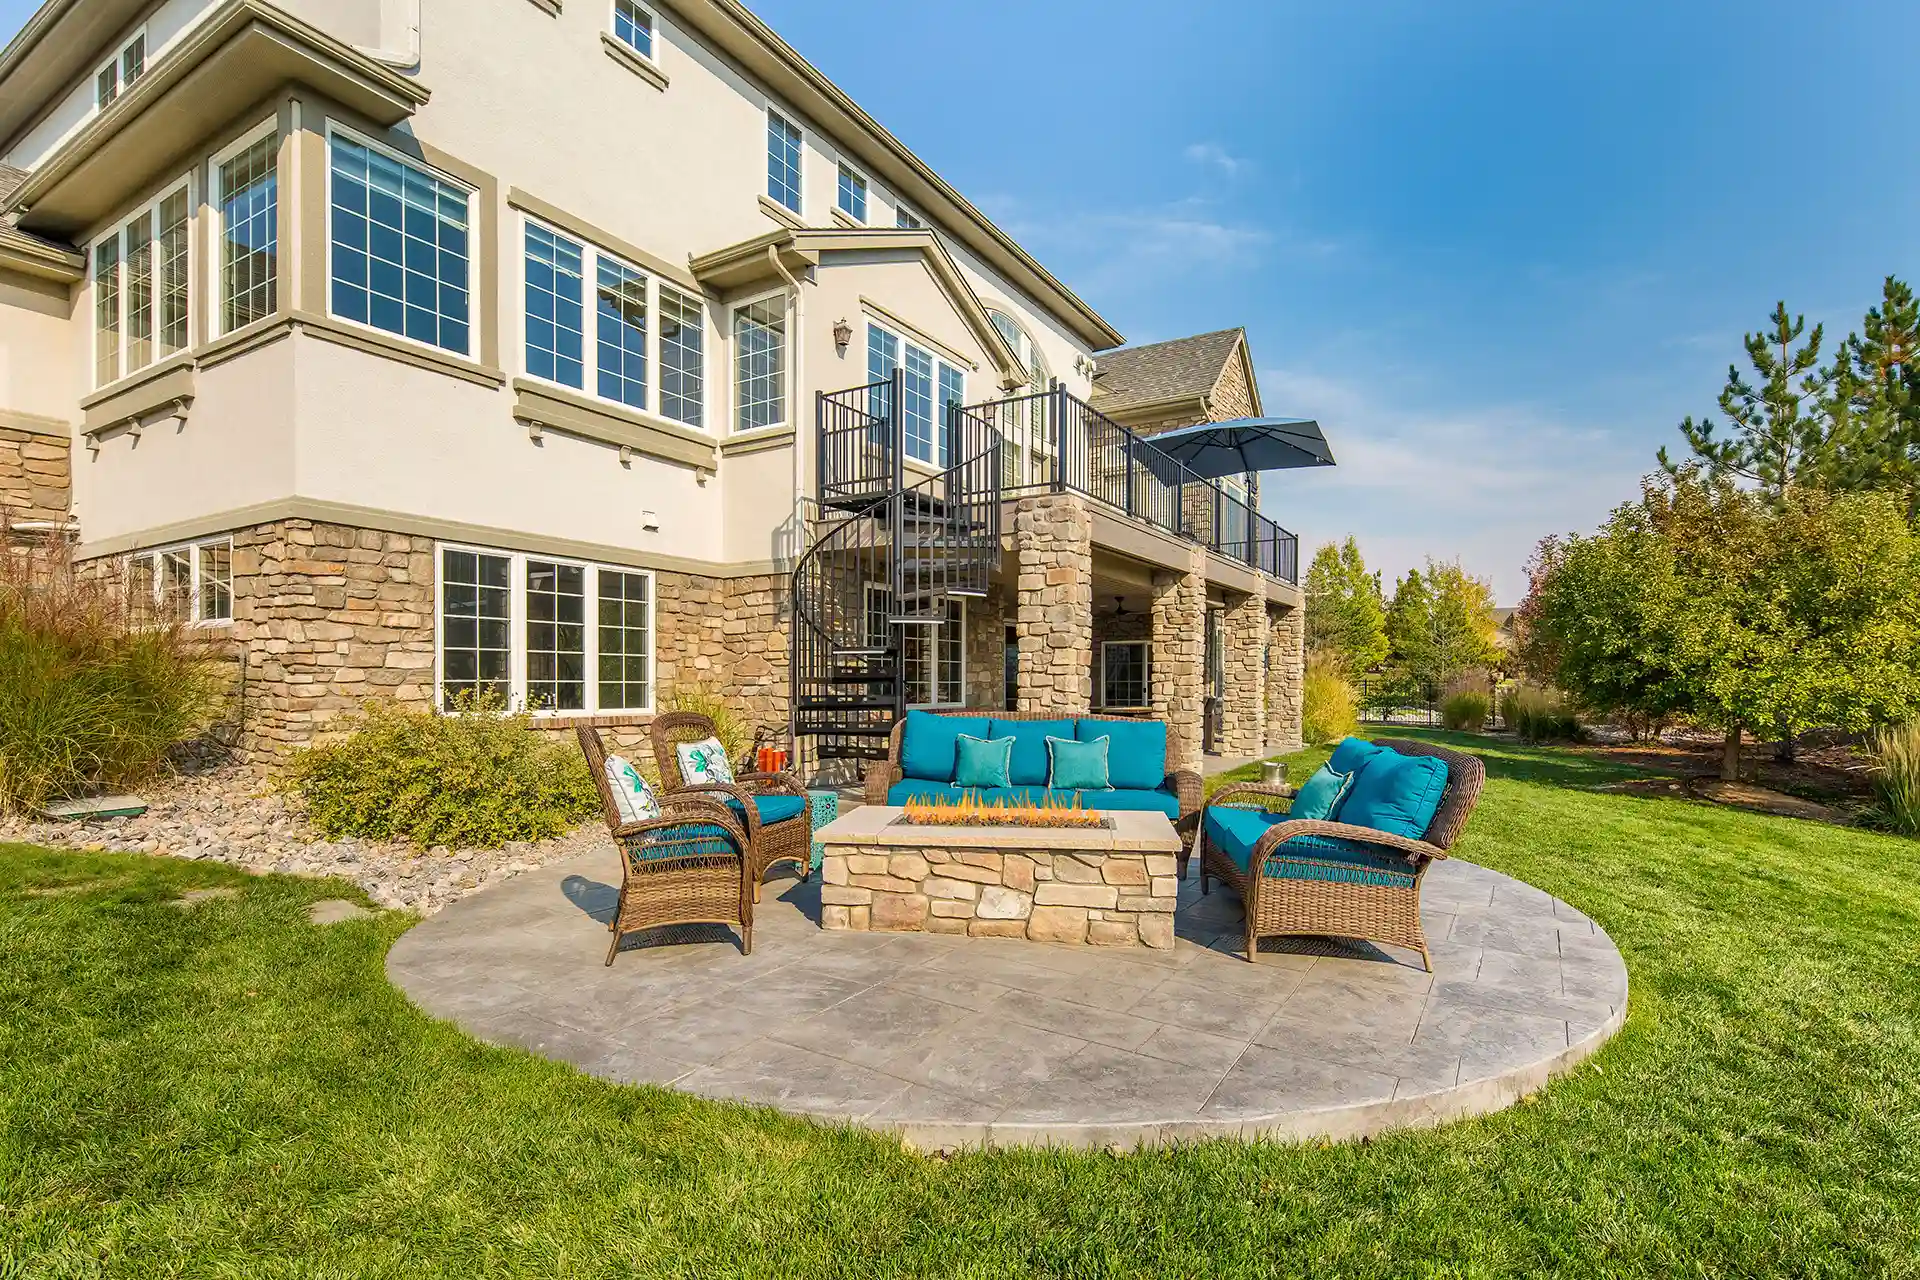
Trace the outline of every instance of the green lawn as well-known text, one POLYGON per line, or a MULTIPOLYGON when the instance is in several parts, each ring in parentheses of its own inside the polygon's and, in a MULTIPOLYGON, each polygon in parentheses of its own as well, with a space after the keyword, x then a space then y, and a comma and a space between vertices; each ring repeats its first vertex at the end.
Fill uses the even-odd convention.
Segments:
POLYGON ((343 888, 163 860, 0 849, 0 1277, 123 1276, 1175 1276, 1920 1276, 1920 901, 1913 844, 1884 836, 1589 789, 1618 771, 1573 754, 1453 738, 1482 747, 1493 778, 1459 853, 1552 890, 1598 919, 1625 952, 1634 985, 1628 1026, 1595 1060, 1532 1101, 1496 1117, 1354 1145, 1314 1148, 1220 1144, 1120 1158, 1032 1152, 925 1160, 885 1140, 655 1091, 609 1087, 528 1055, 485 1048, 415 1012, 382 978, 382 954, 409 922, 396 914, 322 930, 304 923, 304 905, 343 888), (238 898, 175 906, 183 889, 236 887, 238 898))

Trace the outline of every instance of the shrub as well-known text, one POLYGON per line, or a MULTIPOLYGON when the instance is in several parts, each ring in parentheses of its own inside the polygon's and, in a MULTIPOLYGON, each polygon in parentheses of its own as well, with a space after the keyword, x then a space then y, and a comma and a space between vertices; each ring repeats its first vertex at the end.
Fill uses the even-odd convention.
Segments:
POLYGON ((1302 733, 1305 744, 1316 745, 1338 741, 1354 733, 1357 728, 1355 694, 1335 662, 1323 655, 1314 655, 1307 660, 1303 680, 1303 704, 1302 733))
POLYGON ((328 836, 410 841, 419 846, 497 847, 511 841, 557 837, 599 811, 598 791, 577 748, 534 732, 528 714, 506 715, 497 695, 464 700, 452 715, 373 701, 346 723, 346 736, 296 753, 289 762, 288 781, 305 798, 311 823, 328 836))
POLYGON ((217 708, 224 683, 210 653, 179 625, 133 626, 115 583, 78 578, 65 548, 0 550, 0 811, 36 812, 49 802, 105 789, 138 787, 162 768, 169 748, 204 729, 217 708))
POLYGON ((1477 690, 1461 690, 1450 695, 1443 702, 1440 709, 1444 726, 1449 730, 1478 732, 1484 729, 1490 706, 1489 695, 1477 690))
POLYGON ((1578 739, 1580 731, 1577 717, 1558 694, 1523 684, 1513 689, 1504 700, 1504 711, 1508 724, 1524 742, 1541 742, 1578 739))
POLYGON ((1871 777, 1875 792, 1881 803, 1887 823, 1894 830, 1910 836, 1920 835, 1920 719, 1882 729, 1873 740, 1871 777))

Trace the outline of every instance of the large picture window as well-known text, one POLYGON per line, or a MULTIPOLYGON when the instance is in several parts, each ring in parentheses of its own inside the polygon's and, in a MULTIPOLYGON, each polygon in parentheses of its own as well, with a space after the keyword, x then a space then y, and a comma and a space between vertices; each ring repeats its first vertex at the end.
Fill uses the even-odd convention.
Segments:
POLYGON ((513 709, 527 708, 537 715, 651 710, 653 701, 653 578, 645 571, 475 548, 443 546, 439 554, 439 705, 456 708, 466 695, 495 694, 513 709))
POLYGON ((526 223, 524 277, 525 368, 528 375, 588 393, 605 400, 695 426, 703 425, 704 365, 704 312, 702 302, 656 280, 614 254, 530 219, 526 223), (587 297, 588 280, 593 282, 591 307, 587 297), (659 315, 657 339, 652 319, 659 315))
POLYGON ((125 564, 129 611, 136 621, 198 625, 228 622, 233 618, 232 538, 224 536, 142 552, 130 556, 125 564))
POLYGON ((777 296, 737 307, 734 312, 736 415, 735 430, 743 431, 783 425, 786 420, 786 344, 787 330, 785 296, 777 296))
POLYGON ((142 369, 159 359, 186 349, 189 342, 190 246, 188 189, 184 181, 136 213, 94 245, 90 256, 93 268, 95 336, 94 386, 104 386, 142 369))
POLYGON ((273 314, 277 305, 277 256, 278 234, 277 175, 278 136, 271 132, 215 164, 218 208, 219 312, 221 332, 229 332, 273 314))
MULTIPOLYGON (((896 368, 903 369, 903 426, 907 456, 930 465, 950 466, 948 407, 964 401, 964 375, 961 370, 914 343, 870 321, 868 328, 868 381, 877 383, 889 379, 896 368)), ((883 412, 883 402, 872 411, 883 412)))
POLYGON ((470 277, 471 192, 432 172, 338 133, 330 139, 331 303, 333 315, 462 355, 472 355, 470 277))

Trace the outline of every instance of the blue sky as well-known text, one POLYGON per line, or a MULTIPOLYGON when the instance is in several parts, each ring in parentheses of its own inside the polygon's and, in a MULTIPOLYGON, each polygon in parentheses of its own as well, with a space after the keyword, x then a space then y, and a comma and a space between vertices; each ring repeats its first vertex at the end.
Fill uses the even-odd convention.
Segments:
MULTIPOLYGON (((1920 168, 1911 161, 1920 85, 1907 63, 1920 35, 1920 5, 1877 0, 1822 6, 1766 0, 1561 4, 1411 0, 1190 0, 1174 8, 1138 0, 894 0, 749 0, 763 17, 1137 342, 1245 324, 1270 413, 1319 416, 1343 465, 1268 478, 1267 511, 1311 544, 1352 533, 1389 577, 1428 556, 1459 557, 1512 604, 1524 588, 1523 561, 1543 533, 1590 527, 1627 497, 1684 415, 1711 411, 1728 362, 1778 298, 1841 331, 1854 327, 1888 271, 1920 276, 1920 168)), ((0 29, 15 30, 35 6, 0 0, 0 29)))

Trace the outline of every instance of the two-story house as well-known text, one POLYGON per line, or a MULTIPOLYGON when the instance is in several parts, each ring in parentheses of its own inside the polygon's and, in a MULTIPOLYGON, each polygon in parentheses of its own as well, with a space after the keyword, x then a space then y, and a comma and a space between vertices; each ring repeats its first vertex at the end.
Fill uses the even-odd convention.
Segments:
POLYGON ((696 684, 729 699, 760 725, 798 730, 803 755, 860 754, 902 704, 1144 708, 1171 717, 1184 754, 1200 751, 1202 706, 1215 695, 1217 749, 1244 754, 1297 741, 1302 606, 1293 538, 1260 515, 1249 482, 1199 482, 1130 430, 1256 411, 1259 394, 1239 331, 1127 352, 1116 330, 736 0, 48 0, 0 57, 0 494, 18 526, 69 529, 82 566, 117 576, 138 605, 229 637, 244 659, 247 739, 257 750, 306 740, 331 717, 373 696, 437 704, 484 687, 554 718, 635 732, 674 690, 696 684))

